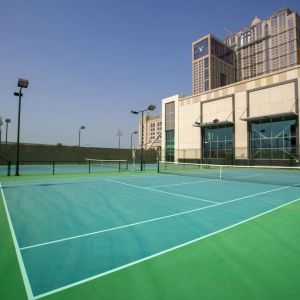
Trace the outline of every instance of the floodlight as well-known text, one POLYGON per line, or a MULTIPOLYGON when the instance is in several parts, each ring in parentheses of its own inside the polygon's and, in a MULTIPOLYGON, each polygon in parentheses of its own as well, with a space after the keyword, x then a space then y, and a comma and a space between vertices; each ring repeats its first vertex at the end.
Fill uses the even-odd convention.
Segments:
POLYGON ((131 113, 135 114, 139 114, 138 113, 137 111, 131 110, 131 113))
POLYGON ((20 124, 21 106, 21 99, 23 95, 21 91, 22 91, 22 88, 27 88, 29 83, 29 81, 28 80, 19 78, 18 82, 19 92, 14 92, 14 96, 18 96, 19 97, 18 116, 18 123, 17 142, 17 150, 16 169, 16 176, 19 176, 19 168, 20 146, 20 124))
POLYGON ((152 110, 151 111, 155 110, 156 106, 151 104, 148 106, 148 110, 152 110))
MULTIPOLYGON (((148 108, 143 110, 137 111, 131 110, 131 113, 136 114, 142 113, 141 122, 141 146, 140 148, 141 152, 140 156, 141 164, 141 171, 143 171, 143 162, 144 140, 144 112, 149 111, 147 110, 151 111, 155 110, 156 106, 151 104, 147 107, 148 108)), ((132 133, 131 136, 132 138, 132 133)), ((135 132, 134 134, 136 134, 135 132)))
POLYGON ((29 81, 25 79, 21 79, 21 77, 18 81, 18 87, 25 88, 27 88, 29 83, 29 81))

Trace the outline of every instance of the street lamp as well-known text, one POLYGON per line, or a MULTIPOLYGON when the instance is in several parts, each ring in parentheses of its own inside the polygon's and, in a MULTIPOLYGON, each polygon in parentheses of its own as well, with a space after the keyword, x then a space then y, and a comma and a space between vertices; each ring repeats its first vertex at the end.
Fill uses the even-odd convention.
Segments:
POLYGON ((120 140, 122 135, 122 131, 120 129, 117 133, 118 140, 119 144, 118 142, 118 147, 120 150, 120 140))
POLYGON ((141 132, 142 130, 141 137, 141 167, 141 171, 143 171, 143 159, 144 143, 143 139, 144 137, 144 112, 147 111, 151 111, 155 110, 156 106, 151 104, 151 105, 148 106, 148 108, 140 111, 137 111, 131 110, 131 113, 136 114, 142 113, 142 125, 141 132))
POLYGON ((23 95, 22 92, 22 88, 27 88, 29 84, 29 81, 25 79, 19 79, 18 82, 19 92, 15 92, 14 95, 19 97, 18 116, 18 122, 17 141, 17 155, 16 168, 16 172, 15 176, 19 176, 19 157, 20 153, 19 149, 20 139, 20 123, 21 105, 21 99, 23 95))
POLYGON ((137 134, 138 132, 139 131, 135 131, 131 133, 131 145, 130 149, 132 150, 132 138, 133 134, 137 134))
POLYGON ((11 119, 7 118, 5 119, 6 125, 6 144, 7 144, 8 130, 8 125, 11 121, 11 119))
POLYGON ((83 124, 79 129, 79 148, 80 146, 81 132, 81 130, 85 129, 85 127, 83 124))

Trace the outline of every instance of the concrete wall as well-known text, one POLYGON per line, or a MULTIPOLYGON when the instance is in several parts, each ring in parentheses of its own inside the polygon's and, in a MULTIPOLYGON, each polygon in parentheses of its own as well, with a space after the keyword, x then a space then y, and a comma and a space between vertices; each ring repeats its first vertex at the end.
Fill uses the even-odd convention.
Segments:
MULTIPOLYGON (((132 151, 129 149, 101 148, 94 148, 70 146, 53 145, 20 144, 20 161, 63 161, 68 162, 77 161, 81 161, 86 158, 99 159, 127 159, 129 162, 132 158, 132 151)), ((0 144, 0 164, 5 164, 5 161, 9 161, 13 162, 16 161, 16 144, 0 144)), ((144 152, 144 158, 146 162, 156 161, 157 155, 156 151, 150 150, 144 152)), ((140 150, 135 152, 137 162, 140 158, 140 150)))

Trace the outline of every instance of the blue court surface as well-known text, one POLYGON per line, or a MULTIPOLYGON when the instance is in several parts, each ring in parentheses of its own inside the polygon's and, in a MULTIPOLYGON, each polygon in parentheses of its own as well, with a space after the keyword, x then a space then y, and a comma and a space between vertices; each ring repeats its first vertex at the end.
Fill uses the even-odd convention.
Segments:
POLYGON ((19 254, 22 274, 27 288, 28 297, 36 299, 115 271, 185 245, 244 222, 299 199, 300 195, 300 188, 275 184, 264 184, 161 174, 133 175, 124 175, 101 177, 86 177, 74 179, 58 179, 23 181, 2 184, 2 194, 11 224, 11 229, 16 238, 15 245, 19 254))

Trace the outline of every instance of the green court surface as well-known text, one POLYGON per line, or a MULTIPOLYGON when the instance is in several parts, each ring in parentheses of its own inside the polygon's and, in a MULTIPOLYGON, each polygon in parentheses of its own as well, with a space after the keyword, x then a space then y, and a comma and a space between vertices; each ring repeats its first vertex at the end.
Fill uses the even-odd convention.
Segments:
POLYGON ((0 213, 1 250, 0 255, 0 299, 196 299, 300 299, 300 188, 275 184, 265 184, 192 177, 133 172, 98 175, 26 177, 2 177, 0 213))

